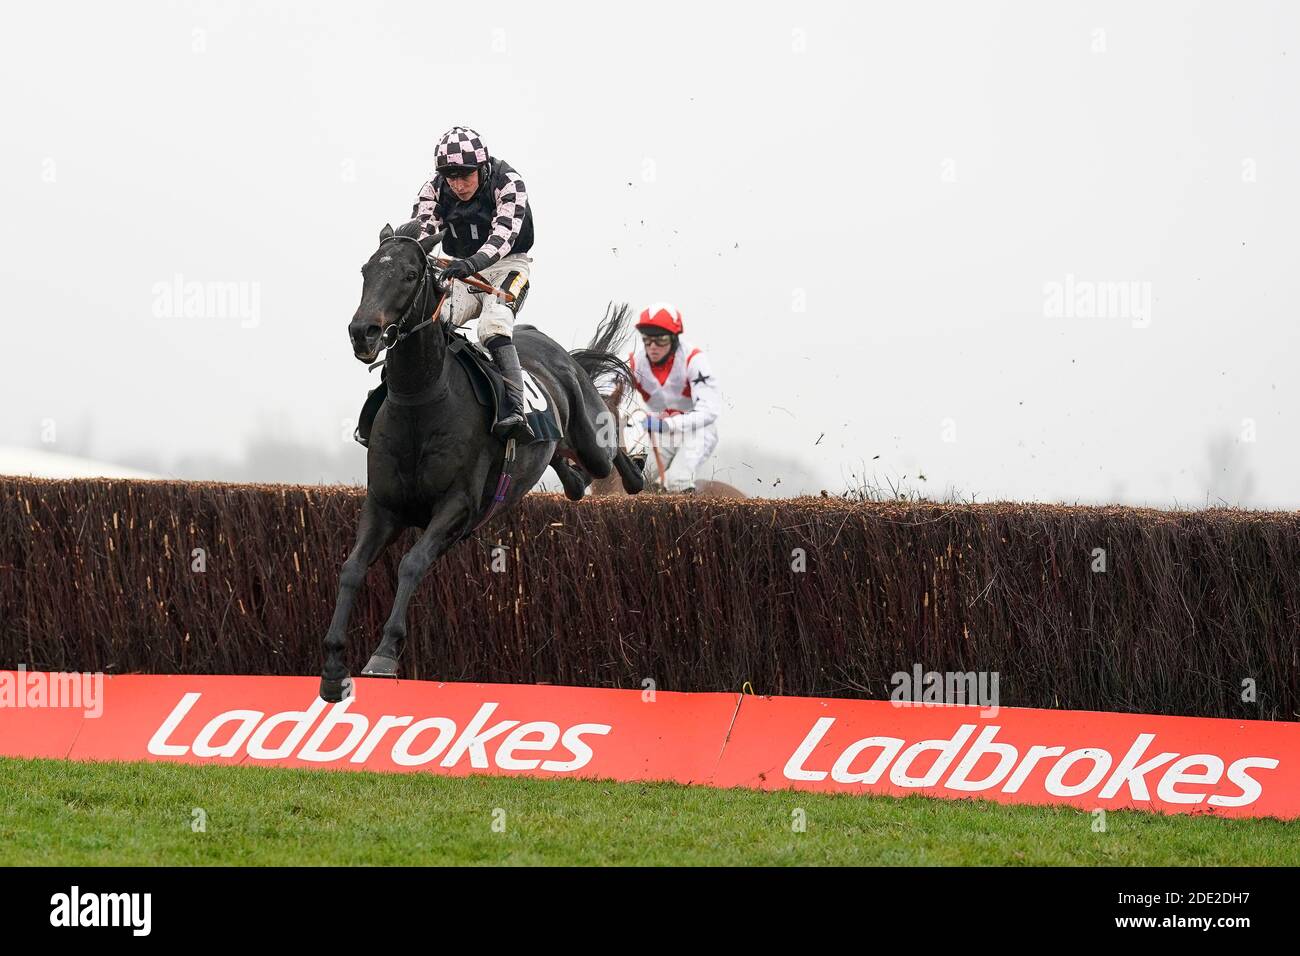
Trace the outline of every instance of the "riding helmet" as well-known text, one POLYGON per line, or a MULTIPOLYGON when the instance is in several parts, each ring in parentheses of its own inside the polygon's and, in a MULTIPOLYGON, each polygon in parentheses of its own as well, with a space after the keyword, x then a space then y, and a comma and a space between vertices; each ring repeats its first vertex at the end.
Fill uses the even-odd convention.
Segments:
POLYGON ((660 333, 668 333, 678 337, 683 331, 683 323, 680 311, 670 304, 665 302, 658 302, 647 307, 641 312, 636 326, 637 330, 651 334, 660 333))
POLYGON ((489 153, 480 135, 474 130, 466 127, 456 126, 447 131, 438 142, 435 154, 435 170, 440 173, 456 170, 481 169, 489 160, 489 153))

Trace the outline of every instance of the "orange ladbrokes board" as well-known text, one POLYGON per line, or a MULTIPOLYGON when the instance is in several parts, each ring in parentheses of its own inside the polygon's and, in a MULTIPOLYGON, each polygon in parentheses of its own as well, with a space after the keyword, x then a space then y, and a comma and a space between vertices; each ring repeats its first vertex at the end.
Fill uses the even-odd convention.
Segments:
POLYGON ((1009 708, 902 705, 893 702, 635 691, 531 685, 460 684, 357 679, 355 697, 334 706, 318 700, 313 677, 127 676, 103 678, 95 705, 57 706, 56 675, 0 670, 0 755, 77 759, 292 766, 379 771, 601 778, 628 781, 662 780, 717 786, 988 799, 1000 802, 1240 816, 1300 817, 1300 724, 1009 708))

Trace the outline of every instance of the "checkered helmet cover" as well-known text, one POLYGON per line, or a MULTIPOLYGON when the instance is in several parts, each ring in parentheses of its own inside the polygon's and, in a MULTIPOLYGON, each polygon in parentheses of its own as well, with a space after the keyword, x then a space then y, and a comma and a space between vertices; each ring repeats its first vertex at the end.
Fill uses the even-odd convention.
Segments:
POLYGON ((435 156, 435 169, 440 170, 450 167, 476 167, 488 162, 489 153, 480 136, 474 129, 456 126, 446 132, 441 138, 437 146, 435 156))

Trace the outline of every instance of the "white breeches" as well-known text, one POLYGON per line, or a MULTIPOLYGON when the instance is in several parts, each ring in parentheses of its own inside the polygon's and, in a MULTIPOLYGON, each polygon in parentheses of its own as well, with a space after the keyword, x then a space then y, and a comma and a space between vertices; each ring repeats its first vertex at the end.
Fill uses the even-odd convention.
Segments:
MULTIPOLYGON (((482 344, 495 336, 512 337, 514 314, 504 301, 493 295, 476 291, 462 281, 454 281, 441 313, 444 320, 454 318, 456 327, 478 318, 477 337, 482 344)), ((479 273, 494 286, 513 292, 523 288, 523 284, 529 280, 533 259, 527 255, 511 253, 479 273), (505 284, 512 273, 518 273, 518 278, 512 280, 510 289, 505 284)))
MULTIPOLYGON (((678 433, 662 432, 650 437, 650 445, 657 445, 664 469, 664 488, 670 492, 694 490, 696 472, 717 446, 718 438, 716 423, 701 428, 678 433)), ((649 480, 659 481, 659 465, 652 446, 648 452, 644 472, 649 480)))

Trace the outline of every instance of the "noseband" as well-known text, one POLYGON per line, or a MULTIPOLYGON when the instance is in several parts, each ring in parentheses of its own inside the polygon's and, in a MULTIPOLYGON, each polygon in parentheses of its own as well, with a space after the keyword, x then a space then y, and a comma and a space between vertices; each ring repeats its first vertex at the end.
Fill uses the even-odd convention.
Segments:
MULTIPOLYGON (((440 297, 432 313, 425 313, 428 301, 430 288, 436 285, 432 275, 432 267, 423 248, 417 240, 408 236, 394 235, 381 241, 380 247, 387 243, 398 241, 410 242, 416 245, 424 265, 424 269, 419 283, 398 320, 383 327, 380 332, 379 351, 391 350, 407 338, 434 322, 445 298, 445 290, 440 297), (411 316, 418 313, 429 316, 411 328, 406 328, 406 323, 411 316)), ((387 359, 379 359, 369 365, 370 371, 382 365, 387 359)))

